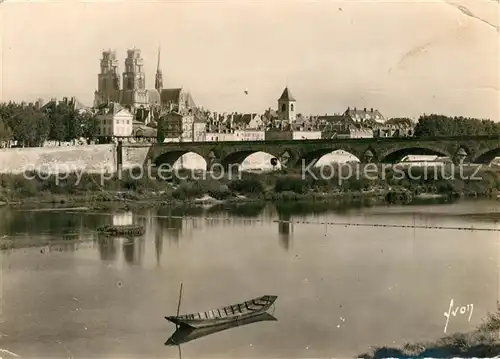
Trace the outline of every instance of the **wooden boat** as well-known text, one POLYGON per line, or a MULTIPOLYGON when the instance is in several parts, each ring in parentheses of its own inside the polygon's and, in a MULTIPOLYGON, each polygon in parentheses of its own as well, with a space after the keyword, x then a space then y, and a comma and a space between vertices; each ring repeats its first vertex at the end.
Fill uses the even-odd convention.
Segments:
POLYGON ((164 318, 175 324, 187 326, 194 328, 201 328, 228 323, 238 321, 264 313, 272 306, 278 297, 270 294, 241 303, 203 312, 176 316, 169 316, 164 318))
POLYGON ((177 329, 167 341, 164 345, 171 346, 180 345, 200 338, 233 328, 248 325, 254 323, 265 321, 277 321, 277 319, 267 312, 266 312, 237 321, 196 329, 190 326, 182 325, 177 329))

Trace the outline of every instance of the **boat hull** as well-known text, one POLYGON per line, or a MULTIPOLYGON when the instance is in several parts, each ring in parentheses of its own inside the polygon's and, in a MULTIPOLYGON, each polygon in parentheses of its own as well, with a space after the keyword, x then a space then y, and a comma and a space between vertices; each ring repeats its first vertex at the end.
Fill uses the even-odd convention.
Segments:
POLYGON ((174 317, 164 317, 168 320, 175 324, 179 325, 183 325, 198 329, 203 328, 225 324, 233 323, 257 316, 259 316, 267 311, 260 311, 262 312, 257 312, 231 317, 225 318, 209 319, 197 320, 183 319, 181 320, 174 317))
POLYGON ((264 296, 239 304, 199 313, 177 316, 168 316, 164 318, 177 325, 187 326, 198 329, 203 328, 238 322, 250 318, 263 314, 271 307, 277 298, 276 296, 264 296))

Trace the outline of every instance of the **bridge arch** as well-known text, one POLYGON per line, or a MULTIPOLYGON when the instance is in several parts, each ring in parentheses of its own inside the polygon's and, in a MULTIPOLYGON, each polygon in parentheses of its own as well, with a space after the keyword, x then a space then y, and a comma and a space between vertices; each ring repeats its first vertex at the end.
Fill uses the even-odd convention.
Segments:
POLYGON ((188 161, 191 165, 194 162, 199 162, 198 166, 191 166, 193 165, 186 166, 183 163, 182 167, 199 168, 206 169, 206 159, 200 154, 196 152, 189 150, 177 150, 175 151, 171 151, 165 152, 153 159, 153 163, 156 167, 160 167, 162 165, 167 166, 171 169, 181 166, 180 162, 181 158, 185 160, 188 154, 193 158, 193 161, 190 157, 188 161))
POLYGON ((435 148, 427 146, 409 146, 407 147, 399 148, 385 153, 380 155, 380 162, 393 164, 398 163, 406 156, 411 155, 432 155, 439 156, 448 157, 452 160, 454 159, 454 155, 449 153, 447 151, 440 148, 435 148))
MULTIPOLYGON (((320 161, 326 156, 331 154, 333 155, 337 154, 338 155, 340 151, 345 152, 349 156, 354 160, 358 162, 363 162, 363 154, 367 151, 361 151, 357 149, 352 148, 343 146, 330 146, 322 148, 316 149, 306 151, 297 159, 296 164, 297 167, 308 166, 315 161, 315 166, 321 166, 323 161, 320 161)), ((375 152, 371 149, 372 154, 375 152)))
POLYGON ((478 155, 477 155, 472 159, 472 163, 485 164, 490 164, 496 157, 500 157, 500 145, 499 143, 498 147, 490 149, 484 151, 478 155))
POLYGON ((224 169, 229 170, 241 169, 241 167, 245 161, 249 159, 253 156, 258 156, 262 157, 262 169, 268 168, 272 168, 271 161, 272 158, 277 158, 279 164, 279 158, 277 155, 258 149, 256 150, 242 150, 231 153, 221 158, 220 163, 224 169))

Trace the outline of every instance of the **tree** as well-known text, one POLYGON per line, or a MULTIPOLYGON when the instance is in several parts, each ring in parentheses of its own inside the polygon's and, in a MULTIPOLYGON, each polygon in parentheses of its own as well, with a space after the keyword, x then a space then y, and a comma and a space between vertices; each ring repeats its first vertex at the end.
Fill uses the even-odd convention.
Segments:
POLYGON ((400 125, 409 127, 413 127, 414 125, 414 123, 412 119, 408 118, 389 118, 385 123, 389 125, 400 125))
POLYGON ((0 141, 10 141, 12 138, 12 132, 10 128, 1 117, 0 119, 0 141))
POLYGON ((435 114, 427 115, 423 114, 419 119, 415 129, 415 136, 420 137, 458 136, 492 135, 500 135, 500 123, 496 123, 490 120, 481 120, 472 118, 456 117, 451 117, 435 114))
POLYGON ((64 114, 60 113, 54 113, 49 117, 50 123, 49 140, 57 141, 59 142, 64 141, 67 137, 66 119, 64 114))
POLYGON ((75 109, 71 108, 67 113, 65 124, 66 128, 66 141, 71 141, 83 137, 83 130, 80 122, 79 113, 75 109))
POLYGON ((66 102, 50 103, 41 110, 32 105, 18 104, 10 102, 8 104, 4 103, 0 103, 0 140, 7 137, 18 141, 21 146, 40 146, 48 139, 56 141, 69 141, 83 137, 92 140, 97 136, 99 129, 99 124, 93 113, 78 113, 71 104, 66 102), (8 133, 4 128, 8 128, 8 133))
POLYGON ((57 104, 53 103, 45 107, 44 111, 47 115, 50 121, 50 125, 49 140, 61 142, 71 140, 76 138, 70 135, 71 128, 70 123, 74 118, 73 113, 73 109, 65 102, 60 102, 57 104))
POLYGON ((75 118, 75 129, 74 133, 76 136, 75 138, 83 137, 90 141, 96 138, 99 132, 99 123, 95 115, 88 112, 86 112, 81 114, 77 114, 75 118))
POLYGON ((12 130, 13 136, 23 147, 35 147, 43 145, 43 143, 48 137, 50 130, 50 121, 47 115, 39 110, 31 106, 18 106, 13 110, 13 115, 9 118, 7 123, 12 130))

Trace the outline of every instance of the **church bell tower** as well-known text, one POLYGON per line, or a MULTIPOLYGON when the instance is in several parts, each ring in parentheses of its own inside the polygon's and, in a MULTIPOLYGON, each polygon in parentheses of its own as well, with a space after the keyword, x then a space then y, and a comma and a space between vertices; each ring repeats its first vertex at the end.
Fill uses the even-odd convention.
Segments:
POLYGON ((278 120, 282 123, 286 122, 290 124, 295 122, 296 118, 296 101, 287 87, 286 87, 283 92, 281 96, 278 100, 278 120))
POLYGON ((130 108, 135 108, 148 105, 148 93, 145 87, 145 83, 144 62, 139 49, 134 48, 127 51, 127 57, 125 60, 125 70, 123 73, 123 87, 121 103, 122 105, 132 107, 130 108))
POLYGON ((118 62, 115 50, 108 50, 102 52, 102 57, 100 61, 100 72, 98 75, 98 87, 95 93, 94 105, 98 106, 104 103, 111 102, 118 102, 120 97, 120 78, 118 74, 118 62))

